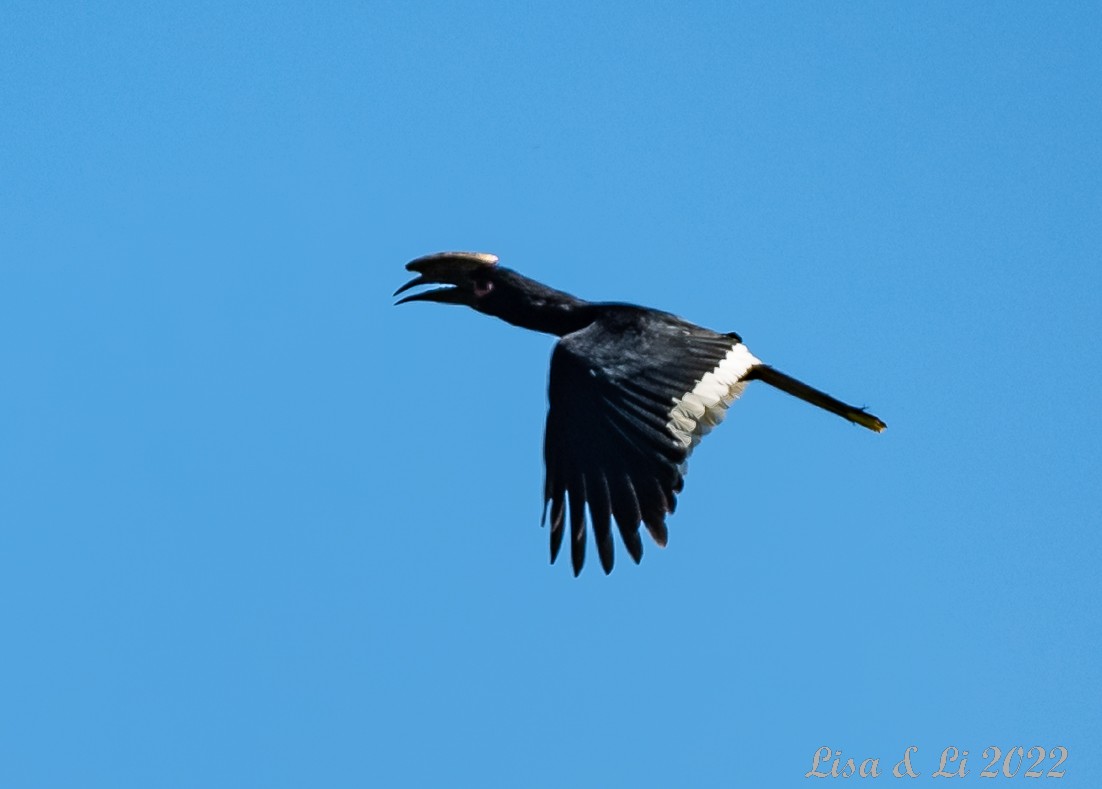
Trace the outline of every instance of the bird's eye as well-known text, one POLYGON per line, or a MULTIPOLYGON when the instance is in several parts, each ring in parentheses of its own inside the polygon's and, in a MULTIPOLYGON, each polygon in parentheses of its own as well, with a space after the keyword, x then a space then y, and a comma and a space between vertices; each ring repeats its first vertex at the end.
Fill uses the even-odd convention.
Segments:
POLYGON ((473 291, 476 297, 483 297, 490 293, 493 289, 493 283, 488 280, 476 280, 473 285, 473 291))

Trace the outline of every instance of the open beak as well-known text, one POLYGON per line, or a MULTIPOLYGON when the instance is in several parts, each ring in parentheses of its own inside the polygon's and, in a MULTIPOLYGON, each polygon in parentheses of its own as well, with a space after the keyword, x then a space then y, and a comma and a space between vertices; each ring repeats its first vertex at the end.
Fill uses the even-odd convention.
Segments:
POLYGON ((458 283, 446 282, 422 275, 410 281, 394 292, 395 296, 420 285, 443 284, 447 287, 432 289, 408 295, 397 301, 396 305, 417 301, 424 301, 459 304, 463 303, 463 291, 458 283))
POLYGON ((398 301, 396 305, 414 301, 426 301, 453 304, 470 304, 472 295, 472 273, 482 267, 496 265, 497 257, 486 253, 446 252, 418 258, 407 264, 406 269, 419 275, 396 290, 393 295, 397 296, 413 288, 424 285, 444 285, 445 287, 428 290, 406 296, 398 301))

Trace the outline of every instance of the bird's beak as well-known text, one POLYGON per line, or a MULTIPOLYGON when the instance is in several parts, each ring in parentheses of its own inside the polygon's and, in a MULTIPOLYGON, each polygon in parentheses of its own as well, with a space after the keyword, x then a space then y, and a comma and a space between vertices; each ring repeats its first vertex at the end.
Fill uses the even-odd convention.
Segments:
POLYGON ((421 285, 442 284, 449 286, 424 291, 408 295, 396 302, 396 305, 416 301, 426 301, 457 304, 465 303, 464 290, 458 282, 446 282, 423 275, 415 278, 395 291, 394 296, 421 285))
POLYGON ((418 286, 439 284, 446 286, 409 295, 399 300, 395 305, 415 301, 427 301, 451 304, 471 304, 473 299, 473 288, 472 273, 482 267, 496 265, 496 256, 483 253, 447 252, 422 257, 408 263, 405 268, 419 275, 399 288, 393 295, 396 296, 418 286))

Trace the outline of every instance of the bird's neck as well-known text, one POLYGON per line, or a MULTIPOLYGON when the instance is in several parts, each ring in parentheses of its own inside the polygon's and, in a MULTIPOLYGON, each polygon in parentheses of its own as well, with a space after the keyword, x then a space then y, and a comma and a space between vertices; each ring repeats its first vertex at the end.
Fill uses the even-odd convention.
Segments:
POLYGON ((559 291, 532 280, 526 280, 521 288, 513 293, 508 300, 494 305, 492 310, 487 311, 511 324, 531 330, 562 336, 584 328, 595 320, 590 303, 564 292, 559 291))

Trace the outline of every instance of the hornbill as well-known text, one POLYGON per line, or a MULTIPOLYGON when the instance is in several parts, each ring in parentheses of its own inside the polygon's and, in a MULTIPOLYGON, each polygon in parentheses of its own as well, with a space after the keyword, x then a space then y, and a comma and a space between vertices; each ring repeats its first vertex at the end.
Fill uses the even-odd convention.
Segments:
POLYGON ((737 333, 718 333, 664 312, 624 303, 591 303, 549 287, 499 265, 495 255, 469 252, 443 252, 414 259, 405 268, 418 276, 395 291, 395 296, 421 285, 445 285, 406 296, 397 302, 427 301, 463 305, 521 327, 558 336, 550 364, 549 404, 544 443, 545 478, 543 523, 550 507, 550 557, 555 563, 569 519, 571 558, 575 577, 583 567, 586 543, 585 512, 587 506, 600 562, 606 574, 614 568, 613 521, 631 558, 639 564, 644 550, 638 527, 643 524, 659 547, 667 545, 666 515, 673 513, 689 455, 700 439, 723 419, 726 410, 752 379, 761 381, 873 431, 883 431, 885 423, 863 409, 846 404, 767 365, 751 354, 737 333))

